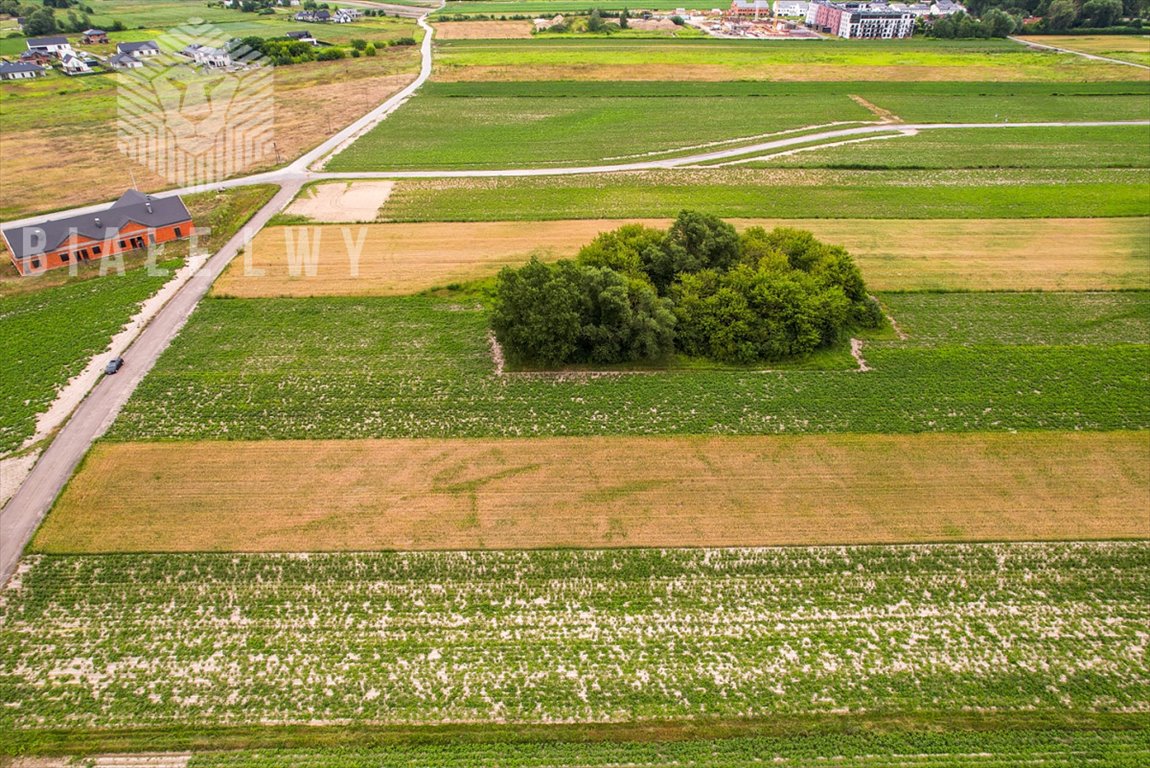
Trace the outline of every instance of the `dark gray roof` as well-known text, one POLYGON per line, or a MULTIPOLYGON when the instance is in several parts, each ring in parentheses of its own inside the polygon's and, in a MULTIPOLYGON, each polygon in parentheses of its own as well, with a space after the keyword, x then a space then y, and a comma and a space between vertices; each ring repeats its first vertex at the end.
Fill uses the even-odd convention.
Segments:
POLYGON ((101 35, 108 34, 104 30, 96 29, 88 29, 83 32, 84 35, 101 35))
POLYGON ((43 67, 37 64, 26 62, 0 62, 0 73, 26 72, 31 71, 40 72, 45 71, 43 67))
POLYGON ((108 63, 113 67, 130 65, 143 66, 139 60, 129 54, 123 53, 118 53, 109 57, 108 63))
POLYGON ((298 39, 302 38, 311 37, 311 34, 305 30, 300 31, 290 31, 286 33, 286 37, 294 39, 298 39))
POLYGON ((138 42, 122 42, 117 44, 117 50, 123 53, 127 53, 138 50, 159 50, 158 44, 153 40, 138 42))
POLYGON ((31 38, 27 39, 26 43, 29 48, 43 46, 68 44, 68 39, 64 36, 49 36, 51 37, 35 38, 31 38))
POLYGON ((130 220, 148 228, 169 226, 190 220, 191 216, 181 199, 177 196, 159 198, 143 194, 135 190, 129 190, 110 207, 98 212, 52 220, 39 224, 3 229, 3 235, 16 259, 24 259, 55 249, 74 232, 90 240, 101 240, 114 237, 130 220))

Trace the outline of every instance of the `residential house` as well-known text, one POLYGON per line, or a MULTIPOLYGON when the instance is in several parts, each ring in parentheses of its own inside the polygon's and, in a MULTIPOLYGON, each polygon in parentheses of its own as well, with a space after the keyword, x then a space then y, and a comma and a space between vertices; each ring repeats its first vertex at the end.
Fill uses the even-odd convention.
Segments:
POLYGON ((73 49, 65 36, 52 36, 51 37, 35 38, 30 38, 26 40, 26 45, 28 50, 44 53, 57 57, 73 53, 73 49))
POLYGON ((362 12, 356 9, 344 8, 340 8, 332 15, 331 20, 334 23, 350 23, 359 20, 362 16, 362 12))
POLYGON ((155 56, 159 55, 161 51, 158 45, 155 41, 150 40, 139 42, 122 42, 117 44, 117 53, 129 55, 139 59, 140 58, 155 56))
POLYGON ((82 34, 81 42, 88 45, 101 44, 107 44, 109 41, 108 36, 106 31, 97 29, 87 29, 82 34))
POLYGON ((18 61, 22 63, 35 64, 43 66, 49 64, 54 60, 53 56, 43 51, 37 50, 25 50, 18 56, 18 61))
POLYGON ((12 260, 21 275, 35 274, 45 270, 105 257, 115 254, 188 237, 193 227, 191 215, 178 195, 159 199, 130 189, 113 205, 99 212, 48 220, 40 224, 10 227, 2 232, 12 260))
POLYGON ((0 80, 10 80, 31 79, 43 75, 45 71, 43 66, 29 62, 16 62, 0 61, 0 80))
POLYGON ((291 31, 286 33, 286 37, 295 41, 308 43, 314 46, 318 46, 319 44, 316 38, 307 30, 301 30, 299 31, 291 31))
POLYGON ((178 53, 192 59, 195 64, 215 68, 229 68, 233 63, 230 53, 224 49, 194 43, 187 46, 178 53))
POLYGON ((72 76, 93 74, 94 70, 88 60, 81 57, 73 53, 66 53, 60 57, 60 68, 63 73, 72 76))
POLYGON ((960 4, 947 0, 938 0, 930 6, 930 14, 934 16, 946 16, 955 14, 961 12, 966 12, 966 8, 960 4))
POLYGON ((115 69, 134 69, 143 67, 143 61, 129 54, 117 53, 109 57, 108 61, 108 65, 115 69))
POLYGON ((825 0, 814 0, 810 5, 806 17, 807 26, 848 39, 897 39, 908 38, 913 35, 915 15, 908 11, 891 10, 885 3, 836 3, 825 0))
POLYGON ((733 0, 727 14, 728 18, 751 19, 769 19, 772 14, 771 6, 769 0, 733 0))
POLYGON ((810 4, 808 0, 776 0, 773 7, 774 15, 781 17, 800 17, 805 18, 810 4))
POLYGON ((297 21, 304 22, 309 22, 328 23, 331 19, 331 13, 326 9, 319 9, 317 10, 307 10, 296 13, 293 18, 297 21))

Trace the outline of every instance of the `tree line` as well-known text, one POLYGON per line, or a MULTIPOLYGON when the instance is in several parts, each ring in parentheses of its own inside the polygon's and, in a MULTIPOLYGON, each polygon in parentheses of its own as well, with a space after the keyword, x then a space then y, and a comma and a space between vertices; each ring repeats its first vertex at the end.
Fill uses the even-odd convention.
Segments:
POLYGON ((809 232, 781 227, 769 232, 756 226, 739 235, 730 224, 708 214, 684 210, 667 231, 631 224, 598 236, 573 259, 547 263, 534 259, 520 268, 503 268, 496 281, 492 328, 508 359, 515 364, 547 367, 570 364, 610 364, 662 360, 676 353, 733 364, 753 364, 801 356, 842 341, 853 327, 878 327, 885 321, 877 302, 869 296, 857 265, 843 248, 822 243, 809 232))

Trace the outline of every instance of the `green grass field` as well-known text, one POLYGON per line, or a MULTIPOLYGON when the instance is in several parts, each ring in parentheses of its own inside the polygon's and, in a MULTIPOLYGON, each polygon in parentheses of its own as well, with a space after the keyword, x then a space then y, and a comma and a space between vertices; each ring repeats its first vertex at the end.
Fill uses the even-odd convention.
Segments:
MULTIPOLYGON (((103 352, 111 338, 131 317, 142 303, 168 280, 169 272, 153 275, 139 265, 122 276, 114 272, 105 277, 86 280, 35 292, 22 293, 0 298, 0 347, 5 350, 6 364, 0 368, 0 400, 3 416, 0 420, 0 454, 14 450, 35 432, 36 415, 45 410, 54 398, 58 388, 83 369, 94 354, 103 352)), ((158 265, 162 270, 174 270, 182 261, 167 258, 158 265)))
POLYGON ((615 158, 642 159, 642 154, 657 150, 681 150, 711 141, 728 140, 838 121, 867 121, 874 116, 844 95, 800 94, 762 98, 726 95, 731 90, 706 84, 675 84, 669 87, 656 83, 650 87, 665 98, 636 97, 635 87, 601 88, 598 96, 590 96, 585 88, 565 89, 562 84, 524 89, 514 84, 486 85, 470 96, 465 95, 471 88, 458 84, 426 86, 419 96, 327 164, 329 170, 538 167, 590 164, 615 158))
POLYGON ((1139 79, 1130 67, 1085 59, 1071 54, 1037 51, 1006 40, 934 40, 915 36, 912 40, 876 41, 826 39, 781 41, 698 39, 685 40, 581 39, 460 40, 439 42, 436 65, 437 76, 452 79, 483 80, 593 79, 608 80, 857 80, 861 77, 876 81, 1013 81, 1074 82, 1139 79), (540 73, 558 69, 569 74, 563 78, 540 77, 540 73))
POLYGON ((1150 706, 1150 683, 1142 663, 1150 604, 1150 546, 1143 542, 871 547, 300 554, 192 554, 31 557, 18 589, 7 594, 0 632, 0 691, 23 706, 0 711, 0 727, 30 741, 38 729, 86 730, 112 728, 190 729, 265 724, 600 723, 682 719, 707 723, 732 718, 892 715, 911 727, 975 709, 1073 722, 1150 706))
MULTIPOLYGON (((447 83, 426 85, 419 96, 327 164, 331 171, 541 167, 634 161, 706 151, 713 142, 733 147, 777 131, 842 122, 875 121, 875 115, 849 97, 858 94, 910 121, 948 122, 1080 120, 1085 111, 1095 119, 1130 120, 1150 119, 1150 89, 1123 83, 1069 87, 1066 95, 1050 95, 1051 85, 924 85, 878 86, 862 83, 587 83, 542 82, 538 83, 447 83)), ((1144 128, 1122 134, 1136 153, 1147 153, 1144 128)))
POLYGON ((406 768, 413 765, 435 765, 439 768, 473 768, 478 765, 497 765, 509 768, 540 768, 558 765, 577 765, 592 768, 626 765, 720 768, 766 762, 848 768, 864 765, 874 768, 956 768, 969 765, 974 754, 978 765, 1007 766, 1040 761, 1045 768, 1072 768, 1093 763, 1119 768, 1136 768, 1150 761, 1150 734, 1146 731, 1019 731, 982 732, 825 734, 790 737, 739 737, 723 739, 695 739, 657 743, 643 741, 558 743, 442 744, 320 750, 269 750, 230 754, 205 754, 193 756, 188 768, 363 768, 406 768))
POLYGON ((744 164, 744 167, 788 167, 869 169, 982 168, 1150 168, 1150 127, 1133 126, 1129 127, 973 129, 924 131, 912 136, 815 150, 744 164))
POLYGON ((447 299, 413 298, 385 299, 205 300, 187 327, 134 395, 109 433, 110 439, 244 439, 649 434, 901 433, 1046 429, 1140 429, 1150 427, 1150 405, 1144 395, 1150 383, 1150 347, 1144 343, 1150 308, 1144 293, 1103 300, 1086 293, 1037 302, 1024 293, 978 298, 964 305, 963 295, 929 294, 911 299, 892 295, 896 320, 927 329, 919 339, 867 343, 864 354, 873 372, 778 371, 771 373, 712 370, 557 378, 494 377, 485 313, 447 299), (956 330, 946 331, 930 315, 944 312, 956 330))
POLYGON ((656 171, 589 176, 452 180, 406 180, 399 183, 380 214, 383 221, 479 221, 673 217, 685 208, 699 209, 730 218, 821 218, 950 219, 1096 217, 1150 216, 1150 192, 1143 170, 975 170, 895 171, 707 169, 684 171, 656 171))
MULTIPOLYGON (((162 272, 149 272, 142 256, 127 259, 129 267, 122 275, 107 263, 91 265, 73 278, 65 268, 34 277, 18 277, 8 264, 0 289, 0 347, 6 351, 7 363, 0 368, 0 454, 14 450, 35 433, 36 416, 50 405, 60 387, 85 368, 92 356, 106 349, 110 339, 135 314, 141 303, 167 282, 187 251, 187 245, 182 242, 165 245, 155 264, 162 272), (104 276, 99 275, 101 266, 109 267, 104 276)), ((275 187, 263 184, 222 193, 202 193, 184 198, 198 226, 213 229, 213 234, 201 240, 200 247, 210 250, 220 246, 274 194, 275 187)))

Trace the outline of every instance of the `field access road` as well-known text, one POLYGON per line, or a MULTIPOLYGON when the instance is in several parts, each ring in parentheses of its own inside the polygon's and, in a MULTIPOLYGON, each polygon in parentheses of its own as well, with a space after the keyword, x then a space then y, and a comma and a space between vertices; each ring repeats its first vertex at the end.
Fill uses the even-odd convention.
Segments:
POLYGON ((247 241, 248 232, 258 231, 276 213, 283 209, 299 191, 299 183, 284 185, 271 201, 258 212, 249 223, 208 260, 162 308, 124 354, 125 364, 116 375, 103 377, 87 396, 43 453, 27 478, 0 514, 0 585, 6 583, 16 567, 25 545, 77 465, 94 441, 104 433, 141 380, 183 326, 202 297, 247 241))
POLYGON ((1150 71, 1150 66, 1124 60, 1107 57, 1067 48, 1060 47, 1023 39, 1018 37, 1010 36, 1008 39, 1034 48, 1075 55, 1092 60, 1114 64, 1128 66, 1150 71))

